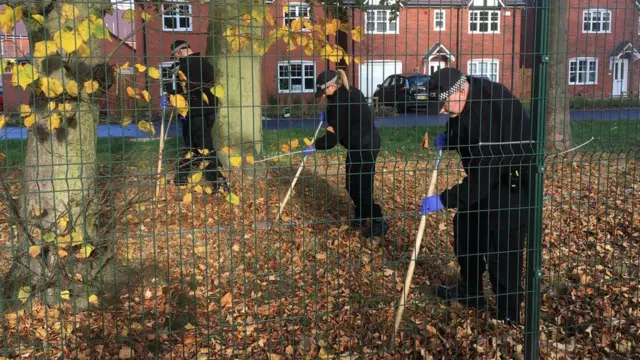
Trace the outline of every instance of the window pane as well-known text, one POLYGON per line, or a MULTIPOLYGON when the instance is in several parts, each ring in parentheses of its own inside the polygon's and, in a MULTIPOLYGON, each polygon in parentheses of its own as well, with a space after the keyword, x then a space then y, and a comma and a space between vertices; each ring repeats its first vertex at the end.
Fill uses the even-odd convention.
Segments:
POLYGON ((390 32, 395 32, 397 27, 397 22, 395 21, 391 22, 390 22, 388 26, 390 32))
POLYGON ((302 85, 302 78, 292 77, 291 80, 291 85, 294 86, 298 86, 302 85))
POLYGON ((288 78, 282 79, 282 77, 279 81, 280 86, 280 90, 290 90, 289 84, 289 80, 288 78))
POLYGON ((436 21, 435 26, 438 29, 442 29, 444 26, 443 22, 441 21, 436 21))
POLYGON ((316 66, 312 65, 304 65, 304 75, 307 76, 313 77, 315 75, 314 68, 316 66))
POLYGON ((170 29, 175 29, 177 26, 175 17, 166 16, 163 18, 164 26, 165 28, 170 29))
POLYGON ((491 25, 491 31, 496 32, 498 31, 498 23, 496 22, 492 22, 491 25))
POLYGON ((482 32, 488 32, 489 28, 488 25, 489 24, 485 22, 481 22, 479 25, 479 31, 482 32))
POLYGON ((279 75, 278 75, 280 78, 287 77, 289 76, 288 71, 288 66, 286 65, 279 65, 279 75))
POLYGON ((190 27, 190 18, 186 17, 180 17, 179 20, 179 24, 180 28, 185 28, 185 29, 190 27))
POLYGON ((473 22, 470 25, 470 31, 474 32, 479 30, 478 29, 477 23, 473 22))
POLYGON ((302 66, 299 64, 291 64, 290 67, 290 76, 293 77, 301 77, 302 75, 302 66))
POLYGON ((387 31, 387 26, 386 22, 377 22, 377 32, 384 33, 387 31))
POLYGON ((494 21, 498 21, 499 19, 499 14, 498 12, 495 12, 491 13, 491 20, 494 21))
POLYGON ((367 32, 375 32, 375 22, 374 22, 367 21, 367 23, 366 28, 367 32))

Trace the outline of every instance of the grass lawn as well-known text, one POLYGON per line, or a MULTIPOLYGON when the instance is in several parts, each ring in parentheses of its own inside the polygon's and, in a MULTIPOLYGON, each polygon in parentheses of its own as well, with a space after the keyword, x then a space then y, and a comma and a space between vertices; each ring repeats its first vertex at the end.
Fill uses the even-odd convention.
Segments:
MULTIPOLYGON (((574 144, 579 145, 594 137, 594 141, 581 148, 580 151, 603 151, 608 152, 625 151, 636 148, 640 142, 640 121, 625 120, 616 122, 586 121, 579 121, 572 124, 574 144)), ((98 138, 97 143, 98 162, 103 163, 117 163, 125 161, 142 164, 147 162, 151 165, 155 163, 158 146, 158 140, 139 141, 122 138, 98 138)), ((443 131, 445 127, 385 127, 379 128, 383 141, 383 151, 382 156, 399 156, 412 157, 422 152, 420 145, 425 132, 429 131, 431 143, 435 135, 443 131)), ((265 148, 267 155, 271 156, 280 154, 279 145, 293 139, 299 139, 300 145, 298 151, 302 149, 304 145, 302 139, 306 137, 311 138, 315 130, 292 129, 278 131, 272 130, 264 132, 265 148)), ((21 163, 24 159, 26 142, 22 140, 6 140, 0 142, 0 152, 6 155, 6 166, 14 166, 21 163)), ((181 138, 170 138, 165 147, 165 158, 169 159, 180 157, 181 138)), ((336 147, 335 151, 344 152, 343 147, 336 147)))

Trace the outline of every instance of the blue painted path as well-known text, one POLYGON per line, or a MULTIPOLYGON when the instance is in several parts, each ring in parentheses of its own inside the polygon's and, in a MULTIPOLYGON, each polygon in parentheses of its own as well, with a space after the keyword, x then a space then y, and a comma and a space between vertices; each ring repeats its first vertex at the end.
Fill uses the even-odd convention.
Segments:
MULTIPOLYGON (((571 121, 589 120, 604 121, 631 120, 640 120, 640 108, 636 109, 581 110, 570 111, 571 121)), ((423 114, 405 114, 390 118, 377 118, 375 122, 377 127, 407 127, 444 125, 447 120, 447 116, 431 116, 423 114)), ((314 129, 318 126, 317 119, 263 119, 263 130, 314 129)), ((149 138, 149 134, 139 131, 134 123, 124 128, 117 124, 99 124, 98 129, 98 137, 149 138)), ((26 139, 27 132, 26 128, 18 127, 6 127, 0 131, 0 139, 26 139)), ((169 128, 168 137, 174 137, 181 133, 174 121, 169 128)), ((155 138, 159 136, 160 130, 160 124, 155 122, 156 130, 155 138)))

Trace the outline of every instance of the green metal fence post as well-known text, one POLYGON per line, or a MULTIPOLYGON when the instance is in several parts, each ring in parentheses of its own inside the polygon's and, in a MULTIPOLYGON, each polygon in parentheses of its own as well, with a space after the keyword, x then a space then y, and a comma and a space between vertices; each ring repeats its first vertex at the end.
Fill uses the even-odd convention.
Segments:
POLYGON ((535 20, 535 30, 536 28, 533 71, 532 78, 532 90, 531 115, 537 131, 536 151, 537 157, 536 161, 537 169, 535 176, 535 205, 533 211, 532 222, 529 227, 529 235, 527 241, 527 271, 525 335, 525 359, 537 359, 539 354, 539 332, 540 302, 542 270, 541 266, 542 250, 542 208, 544 181, 544 164, 546 105, 546 97, 548 62, 550 58, 548 42, 549 36, 550 0, 540 0, 536 2, 535 20))

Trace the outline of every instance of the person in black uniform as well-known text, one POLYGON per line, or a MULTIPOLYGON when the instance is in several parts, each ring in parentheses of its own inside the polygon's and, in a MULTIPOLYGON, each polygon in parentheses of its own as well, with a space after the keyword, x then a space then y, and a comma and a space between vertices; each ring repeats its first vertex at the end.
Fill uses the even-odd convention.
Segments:
POLYGON ((332 148, 338 143, 348 149, 346 160, 346 188, 354 204, 355 210, 355 215, 351 225, 361 229, 362 234, 367 237, 381 236, 387 233, 389 227, 383 216, 381 206, 373 200, 373 180, 375 172, 376 160, 381 148, 381 138, 374 124, 372 114, 366 99, 360 90, 349 85, 347 77, 343 70, 328 70, 321 73, 316 80, 316 98, 326 97, 327 101, 326 119, 328 123, 327 132, 323 137, 317 139, 315 143, 305 149, 303 156, 307 156, 317 150, 327 150, 332 148), (367 229, 367 219, 371 219, 370 225, 367 229))
POLYGON ((457 301, 467 306, 480 308, 485 306, 482 278, 488 264, 489 279, 496 297, 497 318, 508 323, 519 323, 522 294, 521 278, 522 274, 524 243, 533 209, 533 165, 535 157, 535 140, 536 128, 519 100, 503 85, 489 80, 471 76, 465 76, 456 69, 444 68, 434 73, 429 80, 429 114, 448 113, 447 131, 434 139, 436 150, 456 150, 460 157, 467 176, 460 183, 441 193, 423 199, 421 206, 422 215, 448 208, 458 208, 454 220, 454 248, 460 268, 460 279, 455 286, 439 286, 436 291, 438 297, 448 301, 457 301))
MULTIPOLYGON (((172 43, 171 47, 172 55, 179 60, 178 68, 173 70, 177 73, 179 70, 186 78, 186 85, 183 89, 180 83, 172 93, 183 95, 188 102, 189 110, 186 117, 182 122, 183 130, 183 137, 186 149, 185 154, 192 152, 191 158, 187 159, 183 157, 178 164, 174 182, 178 185, 187 184, 189 174, 203 161, 208 161, 207 165, 203 172, 205 179, 214 185, 216 192, 220 190, 231 192, 225 178, 218 169, 221 165, 216 153, 216 149, 213 144, 212 129, 216 119, 217 99, 210 89, 214 86, 215 72, 209 61, 198 53, 194 53, 187 42, 183 40, 177 40, 172 43), (208 154, 202 155, 199 150, 208 149, 208 154)), ((160 102, 166 106, 168 102, 166 94, 160 102)))

